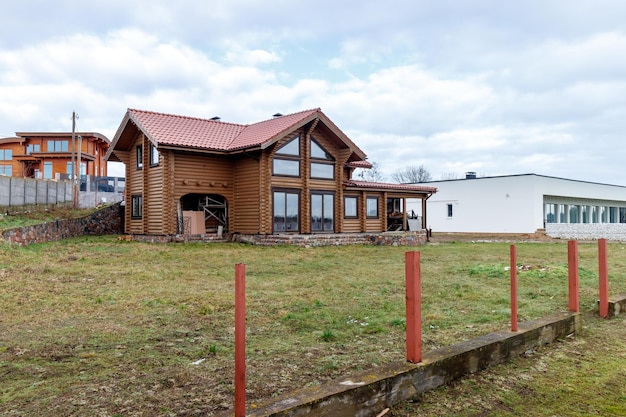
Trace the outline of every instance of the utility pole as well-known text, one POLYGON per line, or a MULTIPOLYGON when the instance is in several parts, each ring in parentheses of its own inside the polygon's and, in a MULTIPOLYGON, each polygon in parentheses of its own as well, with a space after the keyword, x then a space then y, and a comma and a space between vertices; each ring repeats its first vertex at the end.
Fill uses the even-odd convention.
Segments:
POLYGON ((71 157, 71 161, 72 167, 70 177, 71 175, 73 198, 73 203, 74 209, 78 208, 77 180, 76 169, 76 160, 75 156, 76 146, 75 130, 76 126, 76 120, 78 116, 76 112, 72 112, 72 136, 71 157))

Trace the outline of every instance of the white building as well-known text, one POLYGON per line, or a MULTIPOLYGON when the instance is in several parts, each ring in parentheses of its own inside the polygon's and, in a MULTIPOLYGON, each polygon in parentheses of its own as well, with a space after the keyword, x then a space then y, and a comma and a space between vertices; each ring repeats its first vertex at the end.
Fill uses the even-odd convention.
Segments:
MULTIPOLYGON (((532 233, 544 228, 549 236, 573 239, 590 239, 605 238, 615 240, 626 240, 626 187, 531 174, 476 178, 475 173, 467 173, 465 179, 428 182, 439 190, 427 200, 427 227, 434 232, 502 233, 532 233)), ((417 212, 422 212, 418 207, 409 207, 417 212)))

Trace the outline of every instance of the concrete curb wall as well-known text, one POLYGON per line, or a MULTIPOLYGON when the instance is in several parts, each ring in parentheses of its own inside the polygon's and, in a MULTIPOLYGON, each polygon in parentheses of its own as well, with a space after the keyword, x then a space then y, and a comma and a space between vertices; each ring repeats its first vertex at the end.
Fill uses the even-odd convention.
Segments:
MULTIPOLYGON (((291 417, 306 416, 366 417, 374 416, 386 408, 448 383, 470 373, 474 373, 503 362, 534 348, 580 332, 582 328, 582 318, 580 313, 560 313, 555 315, 529 322, 519 324, 519 332, 503 331, 491 333, 462 343, 425 353, 420 364, 411 364, 407 362, 394 363, 346 378, 331 381, 320 386, 307 388, 283 395, 270 402, 261 404, 251 403, 247 405, 247 416, 259 417, 264 416, 287 416, 291 417)), ((218 416, 230 416, 235 415, 232 410, 218 416)))

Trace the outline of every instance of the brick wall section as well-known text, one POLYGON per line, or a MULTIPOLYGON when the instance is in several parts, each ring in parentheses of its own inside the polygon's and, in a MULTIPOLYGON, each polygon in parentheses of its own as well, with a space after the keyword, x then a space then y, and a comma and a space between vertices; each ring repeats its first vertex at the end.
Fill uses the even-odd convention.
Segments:
POLYGON ((120 205, 115 204, 101 209, 90 215, 83 218, 62 220, 35 225, 11 229, 0 232, 1 240, 10 243, 24 246, 35 243, 42 243, 50 241, 57 241, 66 238, 88 235, 97 235, 116 234, 120 233, 121 228, 120 205))

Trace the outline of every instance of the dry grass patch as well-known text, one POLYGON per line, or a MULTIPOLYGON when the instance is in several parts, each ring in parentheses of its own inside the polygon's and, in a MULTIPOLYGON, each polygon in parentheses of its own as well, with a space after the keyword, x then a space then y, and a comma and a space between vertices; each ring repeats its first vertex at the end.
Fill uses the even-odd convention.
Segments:
MULTIPOLYGON (((257 400, 392 361, 404 361, 404 254, 409 247, 352 246, 303 249, 289 246, 263 248, 236 244, 210 244, 160 245, 121 241, 113 237, 75 239, 25 247, 0 247, 0 413, 7 415, 207 415, 232 406, 234 277, 234 264, 247 264, 248 326, 248 398, 257 400)), ((422 247, 424 339, 426 349, 447 345, 508 326, 508 243, 450 243, 422 247)), ((563 244, 519 243, 517 260, 530 267, 519 270, 521 320, 528 320, 567 309, 567 247, 563 244)), ((581 293, 584 309, 594 308, 596 297, 597 248, 593 245, 580 245, 581 293)), ((610 244, 610 273, 621 276, 626 264, 622 245, 610 244)))

